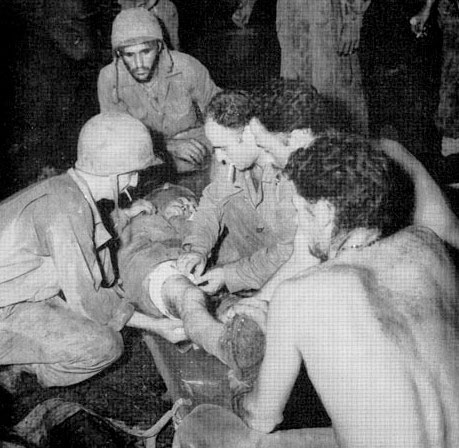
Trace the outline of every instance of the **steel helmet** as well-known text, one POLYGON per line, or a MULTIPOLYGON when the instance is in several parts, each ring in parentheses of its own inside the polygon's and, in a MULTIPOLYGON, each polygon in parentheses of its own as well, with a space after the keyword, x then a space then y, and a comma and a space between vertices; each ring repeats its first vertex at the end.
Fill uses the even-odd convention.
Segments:
POLYGON ((159 22, 156 17, 145 8, 131 8, 122 11, 117 15, 113 23, 111 37, 112 49, 115 50, 125 46, 138 44, 154 40, 163 40, 163 33, 159 22))
POLYGON ((141 170, 156 164, 157 160, 153 152, 153 147, 150 133, 143 123, 126 113, 115 112, 101 113, 93 117, 85 123, 80 132, 78 142, 76 168, 89 174, 104 176, 116 175, 141 170))

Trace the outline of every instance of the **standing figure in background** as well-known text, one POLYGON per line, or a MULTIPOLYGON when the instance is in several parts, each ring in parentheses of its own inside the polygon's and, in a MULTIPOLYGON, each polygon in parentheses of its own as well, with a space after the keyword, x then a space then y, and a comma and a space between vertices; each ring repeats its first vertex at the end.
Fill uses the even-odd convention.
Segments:
POLYGON ((122 10, 137 7, 144 7, 158 18, 162 26, 165 37, 165 40, 171 49, 178 50, 180 49, 179 33, 179 18, 177 9, 174 3, 170 0, 118 0, 122 10))
POLYGON ((444 161, 441 156, 441 136, 435 124, 435 115, 438 106, 441 62, 441 35, 436 21, 431 17, 422 33, 413 33, 410 24, 414 15, 420 11, 424 1, 399 2, 394 0, 381 0, 371 4, 365 15, 363 24, 360 56, 365 92, 367 97, 369 112, 370 135, 376 138, 383 137, 398 141, 423 163, 438 182, 444 178, 444 161))
POLYGON ((352 1, 340 0, 305 1, 301 0, 277 0, 277 30, 281 51, 281 77, 289 79, 303 79, 317 89, 319 93, 345 106, 352 116, 354 129, 366 135, 368 126, 367 110, 362 88, 359 61, 356 52, 359 46, 360 32, 363 16, 370 2, 369 0, 358 0, 352 1))
MULTIPOLYGON (((439 24, 443 34, 442 51, 442 62, 440 92, 439 104, 436 117, 436 124, 442 135, 442 151, 445 156, 450 154, 459 152, 459 4, 453 0, 439 0, 437 9, 439 24)), ((412 30, 417 36, 421 36, 426 33, 426 25, 431 15, 435 15, 435 11, 432 10, 436 2, 435 0, 427 0, 425 4, 419 12, 411 18, 410 22, 412 30)))

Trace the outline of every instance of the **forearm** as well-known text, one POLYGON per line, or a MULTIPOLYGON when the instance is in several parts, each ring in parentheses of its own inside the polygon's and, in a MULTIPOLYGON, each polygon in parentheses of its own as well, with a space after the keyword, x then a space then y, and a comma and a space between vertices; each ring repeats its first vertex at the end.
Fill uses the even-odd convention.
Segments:
POLYGON ((280 244, 271 247, 262 249, 253 254, 252 256, 243 258, 235 262, 224 266, 225 278, 225 282, 227 287, 230 292, 236 292, 245 289, 260 289, 279 269, 282 265, 288 261, 292 254, 294 244, 290 243, 280 244))
POLYGON ((220 231, 220 213, 218 207, 208 200, 204 195, 201 199, 198 210, 194 216, 186 236, 184 237, 182 247, 188 246, 187 250, 199 253, 203 255, 208 256, 218 239, 220 231))
POLYGON ((271 432, 283 419, 283 412, 299 372, 302 359, 301 355, 295 344, 297 326, 295 317, 296 309, 291 298, 284 296, 289 294, 290 289, 285 289, 282 293, 278 293, 270 306, 268 314, 268 326, 266 340, 266 350, 256 385, 253 391, 244 398, 244 407, 247 412, 246 423, 253 429, 263 432, 271 432))

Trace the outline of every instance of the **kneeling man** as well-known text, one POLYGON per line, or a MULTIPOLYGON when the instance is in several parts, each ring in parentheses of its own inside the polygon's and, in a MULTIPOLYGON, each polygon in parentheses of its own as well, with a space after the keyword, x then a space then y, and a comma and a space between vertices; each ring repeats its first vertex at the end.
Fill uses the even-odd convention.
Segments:
MULTIPOLYGON (((270 434, 283 419, 283 411, 303 361, 334 425, 326 445, 355 448, 455 447, 459 438, 459 389, 458 312, 456 304, 459 288, 455 269, 441 241, 431 230, 421 227, 404 227, 410 207, 412 187, 406 174, 380 150, 370 150, 368 142, 355 136, 327 135, 316 139, 308 148, 302 148, 290 156, 286 170, 296 189, 294 200, 298 213, 298 226, 294 252, 310 252, 323 261, 282 283, 275 291, 269 306, 265 357, 254 390, 244 397, 241 416, 253 432, 234 420, 228 426, 236 434, 245 433, 244 440, 252 440, 246 446, 268 446, 273 437, 285 446, 301 446, 282 442, 279 433, 270 434)), ((299 432, 306 447, 314 438, 307 435, 312 429, 299 432)), ((195 409, 195 422, 202 418, 205 409, 195 409)), ((183 425, 176 438, 182 438, 187 427, 183 425)), ((212 434, 212 426, 207 418, 206 431, 212 434)), ((212 420, 218 420, 218 412, 212 408, 212 420)), ((202 447, 210 440, 201 434, 202 447)))

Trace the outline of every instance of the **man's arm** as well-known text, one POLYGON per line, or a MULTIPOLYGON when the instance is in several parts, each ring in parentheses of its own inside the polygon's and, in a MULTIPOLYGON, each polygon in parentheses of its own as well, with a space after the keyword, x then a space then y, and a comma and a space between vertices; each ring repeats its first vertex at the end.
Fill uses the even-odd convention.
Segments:
MULTIPOLYGON (((182 246, 187 252, 181 255, 177 262, 177 266, 180 271, 186 274, 191 273, 197 264, 190 263, 190 258, 189 253, 200 255, 207 260, 207 258, 217 241, 220 234, 220 230, 221 210, 217 203, 212 199, 214 189, 212 184, 204 190, 197 211, 194 215, 190 225, 188 234, 184 238, 182 246)), ((204 269, 205 266, 200 266, 199 269, 204 269)))
POLYGON ((196 59, 188 55, 189 60, 187 70, 187 77, 189 84, 190 91, 193 101, 199 106, 200 110, 204 113, 210 101, 216 93, 218 93, 221 89, 217 87, 211 77, 207 68, 196 59))
POLYGON ((392 140, 382 139, 376 143, 376 146, 382 150, 406 170, 414 183, 415 189, 415 210, 413 218, 413 224, 427 227, 434 231, 442 240, 459 250, 459 220, 452 210, 439 186, 430 175, 422 164, 400 144, 392 140))
POLYGON ((183 326, 183 322, 180 320, 172 320, 168 318, 157 318, 145 315, 139 312, 135 311, 129 320, 126 324, 127 326, 137 328, 146 331, 155 333, 166 339, 171 343, 175 343, 188 340, 188 336, 185 334, 185 330, 183 326))
POLYGON ((296 314, 297 290, 287 283, 278 289, 270 304, 268 315, 268 320, 266 342, 266 351, 257 382, 253 391, 245 397, 243 406, 247 413, 244 419, 248 426, 258 431, 269 433, 283 420, 283 411, 299 372, 302 360, 301 355, 296 343, 298 328, 298 320, 296 314))
POLYGON ((98 78, 97 87, 97 91, 100 109, 100 112, 126 112, 126 108, 124 103, 120 101, 116 97, 115 85, 114 80, 114 76, 112 72, 112 64, 103 68, 100 72, 98 78))
POLYGON ((223 267, 225 284, 230 292, 236 292, 245 289, 260 289, 279 269, 282 265, 288 261, 293 251, 293 242, 287 242, 285 243, 279 243, 271 247, 266 247, 259 250, 250 256, 228 264, 223 267))

